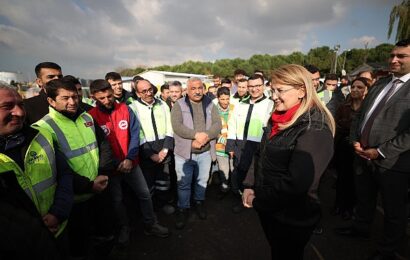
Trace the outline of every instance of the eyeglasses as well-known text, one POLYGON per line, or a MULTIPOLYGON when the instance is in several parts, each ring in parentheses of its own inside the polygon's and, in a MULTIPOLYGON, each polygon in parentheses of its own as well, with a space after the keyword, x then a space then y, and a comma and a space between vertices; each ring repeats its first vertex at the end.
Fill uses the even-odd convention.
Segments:
POLYGON ((153 93, 153 88, 148 88, 150 89, 146 89, 144 90, 139 92, 140 94, 144 94, 144 95, 148 93, 148 92, 153 93))
POLYGON ((259 88, 263 86, 263 84, 258 84, 260 85, 248 85, 248 88, 259 88))
POLYGON ((278 96, 281 96, 285 93, 293 89, 295 89, 293 86, 292 88, 284 89, 273 89, 272 87, 271 91, 272 89, 272 94, 274 94, 278 96))

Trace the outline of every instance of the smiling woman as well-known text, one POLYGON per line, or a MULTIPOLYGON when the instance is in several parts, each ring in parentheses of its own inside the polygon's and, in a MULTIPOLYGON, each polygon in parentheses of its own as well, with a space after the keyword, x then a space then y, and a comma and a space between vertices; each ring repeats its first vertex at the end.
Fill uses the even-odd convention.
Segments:
POLYGON ((244 190, 243 201, 245 207, 254 207, 258 214, 266 236, 271 247, 272 259, 302 259, 305 246, 320 218, 320 206, 318 200, 317 190, 320 178, 327 166, 333 154, 333 136, 335 125, 330 113, 318 98, 309 72, 304 68, 298 65, 291 64, 280 67, 272 73, 272 88, 275 107, 270 124, 270 128, 266 130, 259 151, 255 157, 254 177, 250 171, 244 183, 250 188, 244 190), (321 144, 319 149, 317 143, 321 144))

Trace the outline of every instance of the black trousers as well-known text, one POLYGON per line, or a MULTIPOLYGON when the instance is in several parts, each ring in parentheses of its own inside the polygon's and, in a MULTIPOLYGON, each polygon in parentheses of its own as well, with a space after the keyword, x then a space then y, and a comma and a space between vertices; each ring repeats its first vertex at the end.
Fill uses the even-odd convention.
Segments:
POLYGON ((345 211, 352 213, 356 202, 353 161, 354 159, 354 151, 351 144, 347 142, 339 142, 335 150, 335 164, 337 172, 336 191, 336 195, 335 208, 339 208, 341 213, 345 211))
POLYGON ((303 259, 304 253, 304 249, 310 238, 313 230, 316 226, 303 227, 299 227, 287 225, 277 222, 270 214, 262 213, 258 213, 260 221, 265 234, 271 248, 271 255, 272 259, 279 260, 296 260, 303 259))
POLYGON ((357 198, 356 218, 354 224, 355 228, 362 231, 368 232, 374 217, 376 208, 378 191, 380 192, 384 211, 384 228, 382 238, 379 247, 379 251, 383 254, 390 255, 399 250, 405 236, 407 221, 407 214, 408 190, 410 174, 384 169, 377 166, 372 161, 368 161, 356 156, 355 161, 355 179, 357 198))
MULTIPOLYGON (((75 203, 71 211, 69 220, 66 228, 69 241, 70 255, 74 257, 86 257, 86 259, 95 259, 93 258, 100 253, 96 251, 93 239, 94 237, 105 236, 109 236, 113 234, 113 229, 114 225, 112 213, 112 208, 109 194, 106 189, 102 193, 95 195, 86 201, 75 203)), ((107 250, 106 254, 109 253, 108 247, 107 250)))
POLYGON ((239 194, 244 191, 243 181, 245 180, 247 173, 250 168, 253 161, 255 151, 259 148, 260 143, 252 141, 238 141, 238 142, 235 148, 235 155, 233 161, 234 168, 232 172, 231 181, 231 187, 234 194, 239 194))
POLYGON ((172 201, 172 197, 170 189, 171 188, 170 179, 170 159, 165 163, 160 163, 160 164, 152 162, 145 162, 140 164, 140 166, 147 184, 149 190, 153 199, 154 206, 159 208, 167 204, 172 201))

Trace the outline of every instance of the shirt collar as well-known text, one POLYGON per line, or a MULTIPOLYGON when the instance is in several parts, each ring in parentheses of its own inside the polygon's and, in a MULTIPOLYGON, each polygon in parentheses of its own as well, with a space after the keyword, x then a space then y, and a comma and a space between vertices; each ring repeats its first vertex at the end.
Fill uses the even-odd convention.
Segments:
POLYGON ((401 82, 405 83, 406 82, 410 79, 410 73, 409 73, 405 74, 405 75, 401 77, 397 77, 393 75, 392 82, 396 80, 396 79, 400 79, 401 81, 401 82))

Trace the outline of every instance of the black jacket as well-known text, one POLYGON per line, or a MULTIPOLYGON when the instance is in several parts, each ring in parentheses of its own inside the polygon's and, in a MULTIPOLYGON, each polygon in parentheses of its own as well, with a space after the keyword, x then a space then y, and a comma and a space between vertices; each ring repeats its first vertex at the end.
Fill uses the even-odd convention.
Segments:
POLYGON ((256 210, 267 214, 271 214, 276 221, 293 226, 311 226, 316 224, 320 218, 320 210, 319 201, 317 195, 317 189, 319 182, 321 176, 325 170, 333 154, 333 138, 331 132, 325 123, 322 123, 322 116, 317 110, 313 109, 311 111, 304 114, 290 127, 277 133, 274 137, 270 139, 270 129, 266 129, 265 134, 262 140, 259 153, 256 154, 255 161, 255 181, 254 185, 255 195, 253 205, 256 210))
POLYGON ((60 257, 54 237, 45 226, 41 217, 31 200, 21 188, 17 181, 15 174, 12 171, 0 174, 0 259, 60 259, 60 257))
POLYGON ((43 89, 39 92, 39 95, 23 100, 25 108, 26 114, 26 121, 27 125, 30 125, 36 122, 45 116, 49 111, 49 104, 47 100, 47 95, 43 89))

